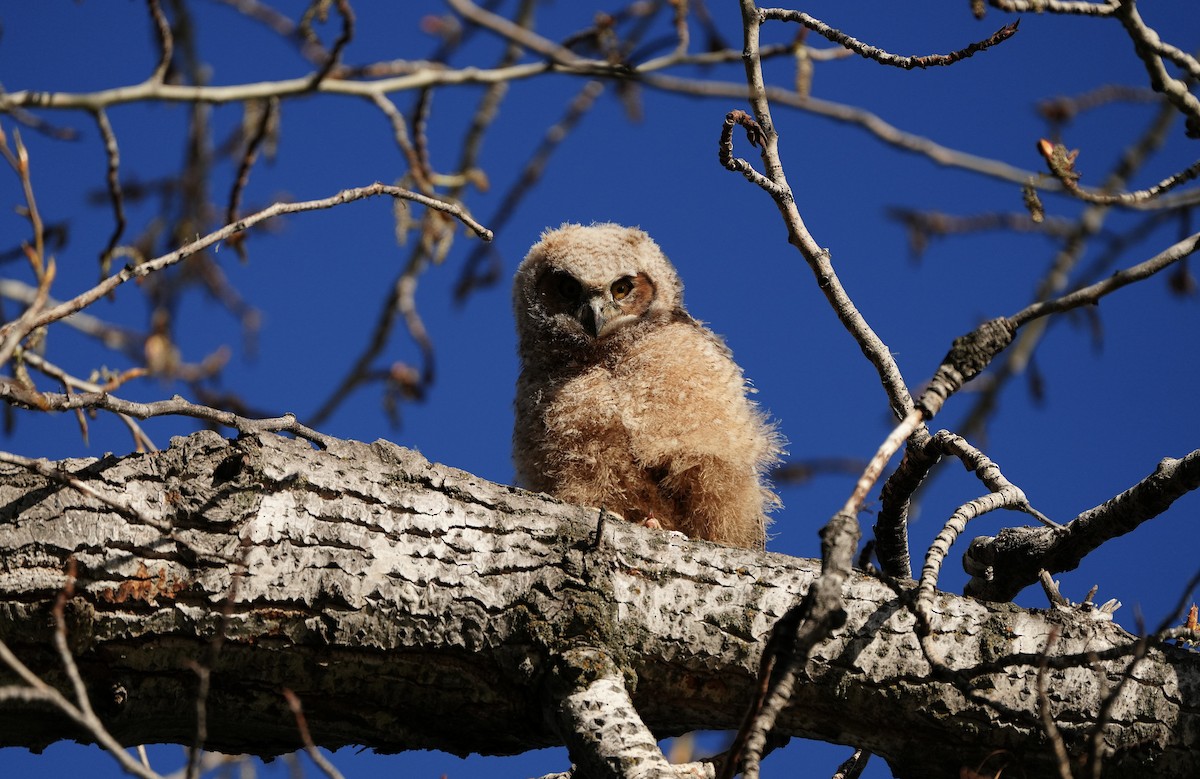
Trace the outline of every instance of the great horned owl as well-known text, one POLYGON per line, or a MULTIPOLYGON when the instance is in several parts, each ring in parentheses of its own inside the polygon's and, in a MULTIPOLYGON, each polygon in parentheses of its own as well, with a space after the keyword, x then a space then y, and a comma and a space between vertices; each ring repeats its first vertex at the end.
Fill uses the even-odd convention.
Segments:
POLYGON ((514 306, 522 365, 515 400, 514 458, 519 484, 572 503, 604 507, 634 522, 656 521, 662 528, 730 545, 761 549, 765 541, 766 512, 778 506, 778 499, 764 483, 764 472, 780 455, 780 439, 757 406, 747 398, 748 385, 724 342, 684 310, 681 283, 674 267, 646 232, 613 224, 569 225, 545 233, 520 265, 514 280, 514 306))

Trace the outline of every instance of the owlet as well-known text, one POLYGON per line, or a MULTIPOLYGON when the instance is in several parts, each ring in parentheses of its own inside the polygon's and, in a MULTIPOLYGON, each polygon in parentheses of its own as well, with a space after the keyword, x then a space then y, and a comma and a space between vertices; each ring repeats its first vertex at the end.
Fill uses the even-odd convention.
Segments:
POLYGON ((569 225, 544 233, 517 270, 513 289, 521 366, 515 398, 514 460, 520 484, 572 503, 606 508, 633 522, 656 521, 662 528, 725 544, 761 549, 765 542, 766 513, 780 504, 764 481, 765 471, 779 458, 781 439, 747 395, 751 390, 723 341, 685 311, 678 273, 653 240, 643 231, 613 224, 569 225))

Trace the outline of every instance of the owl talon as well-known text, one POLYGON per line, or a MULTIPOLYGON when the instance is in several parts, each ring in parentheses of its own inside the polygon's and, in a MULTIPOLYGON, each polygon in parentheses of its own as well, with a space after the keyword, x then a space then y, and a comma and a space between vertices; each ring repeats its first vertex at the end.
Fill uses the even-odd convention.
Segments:
POLYGON ((656 530, 664 530, 663 526, 659 520, 652 515, 642 520, 639 524, 644 527, 656 530))

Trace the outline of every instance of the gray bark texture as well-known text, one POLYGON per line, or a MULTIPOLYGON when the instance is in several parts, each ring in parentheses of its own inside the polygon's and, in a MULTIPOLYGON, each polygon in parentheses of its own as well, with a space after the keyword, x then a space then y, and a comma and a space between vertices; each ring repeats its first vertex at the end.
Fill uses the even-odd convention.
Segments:
MULTIPOLYGON (((70 645, 99 716, 122 743, 192 742, 196 732, 197 662, 211 668, 206 747, 270 756, 301 746, 282 688, 299 695, 315 743, 332 748, 357 743, 384 752, 421 748, 502 755, 581 740, 569 724, 590 721, 601 731, 604 705, 589 689, 621 697, 621 681, 646 727, 658 738, 695 729, 737 729, 754 694, 758 663, 773 624, 799 600, 820 569, 816 561, 713 545, 639 527, 426 461, 419 454, 388 443, 331 442, 326 450, 267 433, 231 441, 206 431, 173 441, 165 452, 57 463, 59 470, 128 508, 118 509, 69 485, 16 467, 0 467, 0 636, 25 663, 61 690, 70 689, 52 644, 51 611, 73 557, 78 580, 65 609, 70 645), (590 675, 580 657, 596 657, 605 670, 590 675)), ((1048 645, 1047 701, 1070 754, 1083 755, 1110 693, 1099 742, 1107 776, 1200 777, 1200 655, 1153 643, 1129 673, 1135 639, 1110 621, 1070 610, 1027 610, 938 593, 931 633, 921 642, 910 607, 913 585, 856 574, 846 586, 848 622, 820 645, 777 729, 787 734, 861 746, 885 758, 900 777, 957 777, 998 749, 1010 766, 1005 776, 1054 775, 1053 750, 1038 717, 1038 672, 1048 645)), ((0 705, 0 744, 40 747, 63 738, 89 739, 53 710, 10 700, 0 705)), ((0 684, 16 684, 14 675, 0 668, 0 684)))

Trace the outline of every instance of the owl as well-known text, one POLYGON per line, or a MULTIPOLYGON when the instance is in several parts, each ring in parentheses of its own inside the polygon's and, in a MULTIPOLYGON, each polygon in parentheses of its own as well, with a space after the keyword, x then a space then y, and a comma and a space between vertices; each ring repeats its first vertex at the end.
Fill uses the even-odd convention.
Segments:
POLYGON ((724 342, 685 311, 679 274, 657 245, 644 231, 614 224, 566 225, 543 234, 516 271, 513 294, 521 368, 516 390, 513 447, 518 483, 568 502, 609 509, 626 519, 724 544, 761 549, 765 542, 766 514, 780 503, 764 480, 767 469, 780 458, 781 439, 748 394, 752 392, 724 342))

